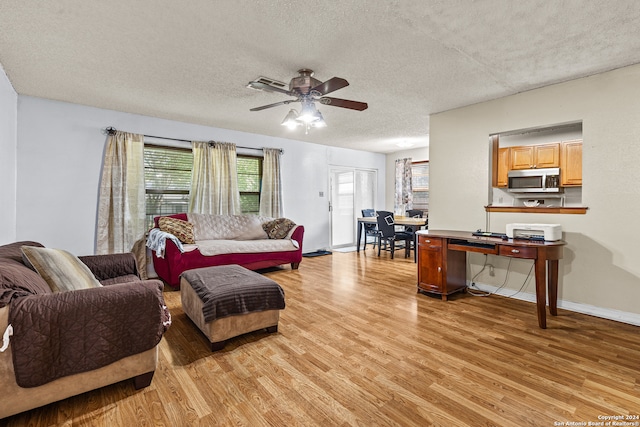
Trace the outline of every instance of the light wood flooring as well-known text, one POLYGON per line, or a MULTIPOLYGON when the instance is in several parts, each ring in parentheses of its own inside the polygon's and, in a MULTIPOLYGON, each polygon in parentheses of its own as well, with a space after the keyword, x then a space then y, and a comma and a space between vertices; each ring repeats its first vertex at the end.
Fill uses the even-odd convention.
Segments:
POLYGON ((364 253, 343 253, 304 259, 296 272, 286 268, 265 272, 285 289, 287 308, 282 311, 278 333, 255 332, 233 340, 222 351, 210 353, 206 339, 181 311, 179 292, 167 290, 164 294, 174 322, 160 344, 159 365, 151 386, 137 392, 129 380, 2 420, 0 425, 15 426, 144 426, 490 426, 552 426, 603 421, 602 417, 619 416, 636 423, 640 414, 640 328, 562 310, 557 317, 548 316, 548 330, 538 329, 535 304, 496 296, 484 298, 461 294, 446 302, 416 293, 416 266, 411 259, 390 259, 387 252, 379 259, 370 248, 364 253))

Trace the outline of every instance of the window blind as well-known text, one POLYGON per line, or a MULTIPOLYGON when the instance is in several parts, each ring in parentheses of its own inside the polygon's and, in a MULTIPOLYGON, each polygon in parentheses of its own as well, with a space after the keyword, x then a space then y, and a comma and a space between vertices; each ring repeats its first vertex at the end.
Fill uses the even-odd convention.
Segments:
POLYGON ((189 204, 189 194, 191 182, 191 173, 193 165, 193 156, 191 150, 175 148, 145 145, 144 150, 146 218, 148 228, 153 227, 153 217, 160 215, 169 215, 178 213, 187 212, 189 204))
POLYGON ((419 209, 424 211, 428 211, 429 205, 429 164, 427 160, 426 162, 416 162, 412 164, 412 181, 413 203, 413 209, 419 209))

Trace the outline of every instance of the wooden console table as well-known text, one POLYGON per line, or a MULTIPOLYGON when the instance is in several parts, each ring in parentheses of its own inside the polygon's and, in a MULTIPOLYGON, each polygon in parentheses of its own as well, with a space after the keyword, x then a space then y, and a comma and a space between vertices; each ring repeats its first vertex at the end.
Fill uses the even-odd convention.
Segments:
POLYGON ((536 288, 536 301, 539 327, 546 329, 546 303, 548 286, 549 310, 552 316, 557 316, 558 260, 562 258, 565 241, 545 242, 516 239, 504 239, 497 237, 485 237, 473 236, 471 232, 438 230, 417 231, 418 241, 418 291, 423 292, 440 294, 445 301, 448 295, 466 290, 466 252, 474 252, 534 260, 536 288))

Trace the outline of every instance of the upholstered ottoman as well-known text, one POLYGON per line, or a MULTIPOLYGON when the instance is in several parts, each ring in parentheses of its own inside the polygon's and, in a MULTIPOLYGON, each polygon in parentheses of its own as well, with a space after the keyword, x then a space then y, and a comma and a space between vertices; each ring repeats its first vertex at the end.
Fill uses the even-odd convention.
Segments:
POLYGON ((190 270, 182 272, 180 282, 181 301, 184 312, 209 339, 212 351, 221 350, 228 339, 250 332, 266 328, 269 333, 277 332, 279 317, 279 311, 285 308, 284 291, 275 281, 237 265, 224 265, 190 270))

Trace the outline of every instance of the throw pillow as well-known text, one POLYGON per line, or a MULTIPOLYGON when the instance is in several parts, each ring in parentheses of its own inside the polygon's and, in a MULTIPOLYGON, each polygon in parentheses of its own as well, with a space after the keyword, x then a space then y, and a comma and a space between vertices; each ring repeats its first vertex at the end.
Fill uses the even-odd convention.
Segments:
POLYGON ((175 235, 182 243, 189 244, 195 244, 195 239, 193 229, 193 224, 189 222, 174 218, 166 217, 162 217, 158 219, 158 223, 160 230, 175 235))
POLYGON ((296 224, 289 219, 285 218, 278 218, 271 221, 264 223, 262 226, 264 230, 267 234, 270 239, 282 239, 286 237, 290 231, 296 224))
POLYGON ((93 288, 102 286, 85 264, 80 261, 77 257, 66 251, 57 249, 46 248, 27 246, 22 246, 22 252, 25 263, 36 271, 47 283, 53 292, 59 292, 83 289, 93 288))

